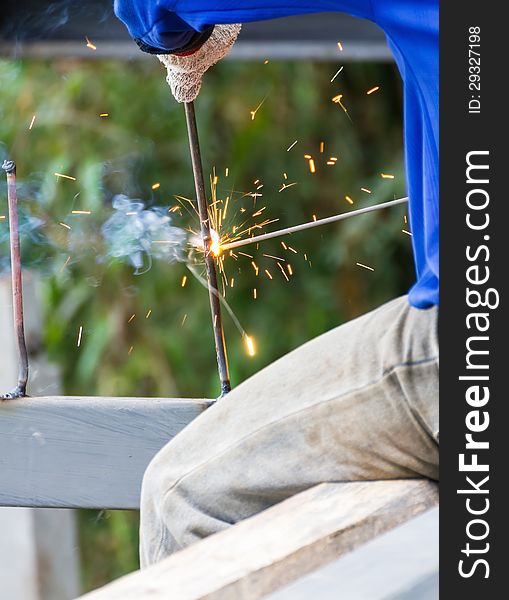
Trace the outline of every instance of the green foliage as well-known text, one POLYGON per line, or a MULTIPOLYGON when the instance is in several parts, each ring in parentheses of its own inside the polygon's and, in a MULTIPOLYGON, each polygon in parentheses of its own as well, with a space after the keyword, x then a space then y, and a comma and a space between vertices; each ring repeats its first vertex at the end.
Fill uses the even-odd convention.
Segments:
MULTIPOLYGON (((35 217, 44 223, 23 237, 23 258, 45 274, 45 344, 52 359, 60 364, 67 394, 212 397, 219 393, 207 293, 182 264, 166 264, 157 260, 145 274, 135 275, 131 265, 107 257, 100 227, 112 213, 111 198, 120 192, 142 200, 149 206, 173 207, 175 194, 193 198, 193 185, 183 111, 170 96, 162 70, 155 59, 135 62, 55 60, 50 62, 0 61, 0 153, 17 160, 22 208, 29 222, 35 217), (76 181, 54 176, 54 172, 75 176, 76 181), (73 215, 72 210, 89 210, 91 215, 73 215), (188 274, 188 284, 182 289, 181 279, 188 274), (79 327, 83 336, 77 348, 79 327)), ((339 64, 271 62, 267 64, 225 61, 208 73, 196 106, 205 172, 217 171, 219 196, 224 197, 233 189, 254 192, 256 179, 264 184, 257 206, 267 206, 264 216, 280 219, 270 227, 283 227, 349 210, 346 194, 354 200, 354 208, 404 195, 400 81, 393 65, 348 64, 331 84, 339 64), (313 155, 318 172, 311 174, 304 153, 313 155), (350 119, 331 98, 340 93, 350 119), (338 156, 337 166, 326 166, 328 156, 338 156), (367 96, 366 90, 380 84, 380 91, 367 96), (380 178, 382 172, 395 174, 395 180, 380 178), (279 192, 283 182, 298 184, 279 192), (373 190, 370 196, 360 190, 361 186, 373 190), (250 113, 259 107, 253 121, 250 113)), ((283 250, 280 239, 244 251, 255 254, 260 273, 257 278, 246 256, 228 260, 228 277, 235 277, 235 287, 228 290, 227 299, 243 327, 256 339, 258 354, 247 358, 241 337, 227 316, 225 320, 232 379, 236 384, 297 345, 406 291, 414 278, 409 236, 402 233, 405 208, 401 206, 283 239, 298 250, 298 255, 283 250), (273 260, 261 254, 282 256, 291 262, 294 275, 287 283, 273 260), (373 273, 357 266, 357 261, 374 267, 373 273), (273 281, 262 275, 266 268, 275 276, 273 281), (252 300, 255 286, 259 299, 252 300)), ((87 562, 87 588, 135 567, 135 517, 116 512, 92 525, 90 513, 82 515, 83 552, 87 562), (93 538, 99 560, 86 549, 93 538)), ((0 269, 7 256, 7 218, 0 221, 0 269)), ((0 216, 6 213, 4 191, 0 195, 0 216)))

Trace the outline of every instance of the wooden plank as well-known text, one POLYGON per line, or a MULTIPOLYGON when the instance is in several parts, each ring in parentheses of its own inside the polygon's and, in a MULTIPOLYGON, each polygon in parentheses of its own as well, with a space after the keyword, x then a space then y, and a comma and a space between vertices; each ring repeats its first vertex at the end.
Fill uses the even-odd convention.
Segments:
POLYGON ((210 401, 189 399, 76 397, 38 397, 0 403, 0 506, 120 508, 138 508, 141 482, 144 471, 154 454, 191 421, 204 411, 210 401))
POLYGON ((101 589, 83 596, 82 600, 234 600, 251 600, 258 599, 310 571, 350 551, 381 533, 422 512, 438 502, 437 484, 422 480, 396 480, 337 484, 322 484, 285 501, 214 536, 209 537, 147 569, 127 576, 101 589))
POLYGON ((307 600, 314 597, 323 600, 336 600, 341 597, 350 600, 412 600, 438 598, 439 549, 439 509, 436 507, 380 536, 349 554, 303 577, 266 597, 265 600, 307 600))

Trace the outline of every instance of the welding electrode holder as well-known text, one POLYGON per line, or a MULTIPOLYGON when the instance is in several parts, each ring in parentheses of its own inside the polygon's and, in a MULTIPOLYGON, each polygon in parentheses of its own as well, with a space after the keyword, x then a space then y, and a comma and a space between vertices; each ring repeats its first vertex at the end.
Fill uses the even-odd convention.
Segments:
POLYGON ((215 260, 210 250, 211 235, 207 200, 206 198, 202 164, 194 106, 193 102, 184 103, 192 164, 198 210, 201 227, 201 236, 203 241, 211 310, 217 361, 221 387, 221 397, 231 390, 225 339, 222 321, 220 301, 215 260))
POLYGON ((25 342, 23 308, 22 271, 21 266, 21 256, 19 232, 18 213, 16 183, 16 166, 13 161, 5 160, 2 167, 7 177, 7 188, 9 221, 11 268, 13 304, 13 314, 19 360, 18 382, 16 388, 10 393, 0 395, 0 399, 9 399, 25 397, 28 378, 28 356, 25 342))

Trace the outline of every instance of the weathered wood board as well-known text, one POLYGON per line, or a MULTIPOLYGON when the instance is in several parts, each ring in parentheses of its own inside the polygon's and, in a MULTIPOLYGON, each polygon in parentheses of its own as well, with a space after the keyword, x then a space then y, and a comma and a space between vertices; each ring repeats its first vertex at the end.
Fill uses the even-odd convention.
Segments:
POLYGON ((435 505, 438 501, 437 485, 425 480, 396 480, 337 484, 321 484, 271 508, 218 534, 205 539, 149 568, 127 576, 100 589, 83 596, 82 600, 219 600, 255 600, 356 548, 362 544, 435 505))
POLYGON ((439 508, 436 507, 387 532, 343 557, 303 577, 266 597, 265 600, 307 600, 314 598, 321 600, 423 600, 438 599, 439 557, 439 508))
POLYGON ((189 399, 77 397, 38 397, 0 402, 0 506, 116 508, 133 509, 139 507, 140 487, 144 470, 155 453, 190 422, 205 410, 210 401, 189 399))

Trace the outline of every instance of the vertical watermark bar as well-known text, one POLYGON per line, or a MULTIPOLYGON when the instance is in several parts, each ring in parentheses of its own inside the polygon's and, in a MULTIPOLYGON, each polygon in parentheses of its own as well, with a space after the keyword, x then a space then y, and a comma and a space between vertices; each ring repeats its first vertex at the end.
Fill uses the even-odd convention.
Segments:
POLYGON ((504 325, 508 294, 507 275, 507 206, 509 202, 505 180, 507 176, 506 103, 503 92, 505 75, 504 24, 493 3, 441 0, 440 7, 440 217, 441 224, 440 291, 440 465, 440 589, 443 598, 498 598, 505 587, 507 554, 509 498, 507 476, 509 425, 508 394, 506 386, 508 330, 504 325))

